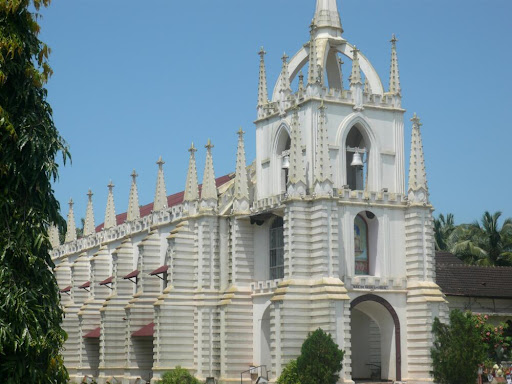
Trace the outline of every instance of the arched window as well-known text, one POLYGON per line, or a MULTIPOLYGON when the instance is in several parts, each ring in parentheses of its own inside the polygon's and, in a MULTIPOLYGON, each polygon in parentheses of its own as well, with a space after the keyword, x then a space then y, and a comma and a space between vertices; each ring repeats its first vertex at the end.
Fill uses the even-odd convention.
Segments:
POLYGON ((270 230, 270 275, 270 280, 280 279, 284 277, 284 238, 283 219, 280 217, 276 217, 272 223, 270 230))
POLYGON ((346 140, 346 174, 348 187, 352 190, 364 190, 368 175, 367 161, 369 153, 369 149, 360 130, 355 126, 351 128, 346 140))
POLYGON ((278 161, 277 165, 279 178, 278 183, 279 188, 278 193, 282 193, 286 191, 287 187, 288 178, 289 162, 289 151, 291 146, 291 142, 290 137, 287 130, 283 124, 280 129, 276 148, 276 152, 278 161))
POLYGON ((355 275, 368 275, 370 271, 369 264, 369 255, 368 230, 368 226, 364 218, 359 214, 355 217, 354 224, 354 246, 355 268, 355 275))

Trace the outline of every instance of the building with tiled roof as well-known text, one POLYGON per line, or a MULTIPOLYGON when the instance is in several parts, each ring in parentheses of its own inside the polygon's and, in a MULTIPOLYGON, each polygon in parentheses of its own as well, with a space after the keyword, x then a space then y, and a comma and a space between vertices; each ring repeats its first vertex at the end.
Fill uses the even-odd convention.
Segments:
MULTIPOLYGON (((234 174, 215 179, 213 144, 207 141, 202 188, 198 181, 194 145, 190 149, 190 160, 183 192, 168 196, 165 185, 164 162, 159 158, 154 202, 140 207, 134 170, 126 213, 116 214, 113 185, 110 181, 104 223, 96 227, 91 192, 82 237, 77 239, 72 201, 70 205, 65 243, 60 245, 58 233, 52 229, 53 258, 65 312, 64 328, 68 334, 64 358, 72 380, 94 378, 101 384, 117 380, 123 383, 156 382, 165 372, 181 365, 202 380, 248 384, 259 376, 274 382, 288 362, 298 356, 306 335, 321 326, 346 353, 339 383, 370 379, 418 384, 431 383, 431 327, 434 317, 447 318, 447 302, 435 280, 433 221, 423 153, 420 119, 414 114, 408 124, 402 104, 396 37, 391 38, 389 84, 385 87, 377 71, 360 49, 345 40, 336 0, 317 0, 308 40, 293 57, 283 56, 279 78, 272 91, 268 91, 264 50, 260 49, 257 115, 255 123, 256 159, 247 167, 243 131, 239 129, 234 174), (404 128, 412 131, 408 181, 406 187, 404 128), (351 64, 350 73, 343 73, 342 59, 351 64)), ((451 273, 448 267, 438 274, 451 273)))

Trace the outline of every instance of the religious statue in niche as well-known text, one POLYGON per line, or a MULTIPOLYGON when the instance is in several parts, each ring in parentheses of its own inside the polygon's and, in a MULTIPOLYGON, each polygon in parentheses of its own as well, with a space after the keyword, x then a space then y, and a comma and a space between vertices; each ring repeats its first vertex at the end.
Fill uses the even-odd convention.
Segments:
POLYGON ((355 261, 355 275, 369 275, 368 240, 368 234, 367 225, 363 218, 359 215, 357 215, 354 222, 354 239, 355 261))

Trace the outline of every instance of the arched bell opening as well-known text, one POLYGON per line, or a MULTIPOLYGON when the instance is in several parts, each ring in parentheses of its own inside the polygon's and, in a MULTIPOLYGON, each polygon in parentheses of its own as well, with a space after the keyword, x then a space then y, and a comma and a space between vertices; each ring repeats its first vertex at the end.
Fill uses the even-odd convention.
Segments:
POLYGON ((401 344, 400 323, 397 313, 388 301, 379 296, 368 294, 354 299, 351 303, 351 357, 352 379, 356 380, 385 381, 401 381, 401 344))
POLYGON ((380 274, 380 270, 377 257, 378 249, 379 224, 376 215, 370 211, 362 211, 355 216, 354 221, 354 275, 370 275, 374 276, 380 274))
POLYGON ((275 153, 277 161, 276 169, 277 179, 277 184, 279 187, 278 193, 282 193, 286 192, 288 180, 288 172, 290 164, 290 154, 291 140, 288 131, 284 125, 282 125, 279 130, 276 143, 275 149, 275 153))
POLYGON ((365 138, 361 130, 355 125, 350 130, 347 136, 345 144, 346 150, 346 179, 348 188, 352 190, 365 190, 368 182, 368 176, 369 172, 368 161, 370 154, 369 142, 365 138))

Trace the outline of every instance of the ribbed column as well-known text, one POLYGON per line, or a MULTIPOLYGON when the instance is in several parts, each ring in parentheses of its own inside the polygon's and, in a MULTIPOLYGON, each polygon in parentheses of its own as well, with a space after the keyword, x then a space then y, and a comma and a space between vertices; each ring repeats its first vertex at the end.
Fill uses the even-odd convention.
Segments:
POLYGON ((293 201, 288 203, 285 209, 284 222, 284 241, 285 247, 284 251, 285 273, 285 278, 309 279, 310 275, 310 241, 308 240, 310 235, 310 213, 306 203, 301 201, 293 201))
POLYGON ((105 302, 100 310, 102 331, 100 341, 100 380, 105 380, 110 377, 114 377, 118 379, 123 376, 127 362, 125 350, 126 340, 126 316, 125 307, 133 296, 134 292, 134 283, 129 280, 122 278, 132 272, 134 263, 134 245, 129 237, 121 243, 112 254, 113 263, 112 284, 113 289, 110 296, 106 298, 105 302))

